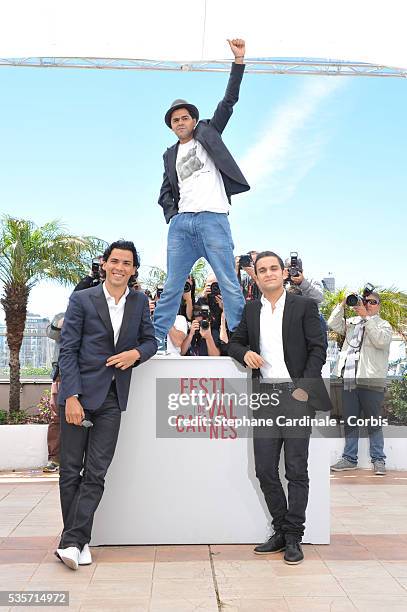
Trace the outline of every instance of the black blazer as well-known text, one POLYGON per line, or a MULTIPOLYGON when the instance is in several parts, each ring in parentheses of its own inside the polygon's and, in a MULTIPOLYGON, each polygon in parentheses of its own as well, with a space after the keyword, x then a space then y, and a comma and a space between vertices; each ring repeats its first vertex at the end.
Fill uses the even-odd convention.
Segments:
MULTIPOLYGON (((317 410, 330 410, 332 406, 328 393, 322 379, 321 371, 326 359, 326 352, 325 343, 317 306, 313 300, 297 295, 287 293, 283 315, 282 331, 284 358, 288 371, 295 385, 307 391, 309 395, 309 405, 317 410)), ((253 350, 260 355, 260 315, 262 304, 260 300, 246 302, 241 321, 229 343, 229 355, 245 366, 244 356, 248 350, 253 350)), ((252 378, 260 379, 260 369, 252 370, 252 378)))
MULTIPOLYGON (((232 63, 230 76, 224 97, 219 103, 211 120, 200 120, 194 131, 194 137, 206 150, 221 174, 229 202, 232 195, 248 191, 250 187, 234 159, 222 140, 221 135, 233 112, 233 107, 238 100, 241 81, 243 76, 245 65, 232 63)), ((178 205, 180 197, 176 169, 176 163, 179 141, 165 151, 163 156, 164 164, 164 174, 158 202, 162 207, 167 224, 178 212, 178 205)))
POLYGON ((103 290, 103 285, 72 293, 62 328, 59 361, 61 375, 61 383, 58 400, 62 405, 68 397, 77 394, 84 409, 91 411, 98 409, 106 398, 114 374, 121 411, 126 409, 132 371, 132 367, 122 371, 113 367, 106 367, 106 361, 109 356, 135 348, 140 352, 141 357, 135 366, 147 360, 155 354, 157 349, 154 328, 151 322, 147 296, 141 292, 131 289, 126 299, 124 313, 119 337, 116 346, 107 303, 103 290))

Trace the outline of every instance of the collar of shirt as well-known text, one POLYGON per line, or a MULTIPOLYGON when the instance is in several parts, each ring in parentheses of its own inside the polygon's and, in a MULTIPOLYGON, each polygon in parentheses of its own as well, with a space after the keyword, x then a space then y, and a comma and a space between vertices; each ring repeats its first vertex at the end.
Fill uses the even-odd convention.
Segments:
POLYGON ((106 287, 105 281, 102 286, 104 294, 109 306, 112 305, 118 307, 122 305, 125 301, 129 292, 129 287, 127 286, 125 291, 123 295, 120 299, 118 303, 116 305, 115 298, 111 296, 106 287))
MULTIPOLYGON (((282 295, 281 296, 277 301, 275 304, 275 308, 273 309, 284 309, 286 298, 286 291, 284 290, 282 295)), ((272 305, 270 301, 263 295, 262 294, 261 299, 262 306, 264 306, 272 308, 272 305)))
POLYGON ((276 303, 273 312, 271 303, 263 295, 261 298, 262 307, 260 315, 260 336, 259 341, 260 347, 260 353, 264 361, 264 365, 259 369, 263 378, 275 382, 290 382, 291 378, 285 363, 282 330, 282 326, 286 294, 285 289, 283 293, 276 303))
POLYGON ((129 293, 129 288, 127 287, 123 295, 117 304, 115 302, 115 298, 110 295, 104 283, 103 284, 103 290, 107 303, 111 322, 114 334, 114 342, 116 346, 119 336, 123 318, 126 300, 129 293))

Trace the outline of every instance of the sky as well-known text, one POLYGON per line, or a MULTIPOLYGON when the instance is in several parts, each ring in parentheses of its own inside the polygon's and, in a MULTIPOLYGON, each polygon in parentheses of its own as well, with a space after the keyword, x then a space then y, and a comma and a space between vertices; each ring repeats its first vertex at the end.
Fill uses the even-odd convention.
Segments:
MULTIPOLYGON (((236 255, 252 250, 271 249, 285 257, 295 250, 303 260, 305 277, 320 279, 332 272, 338 286, 355 290, 367 282, 407 290, 404 268, 407 218, 406 155, 407 129, 407 93, 405 80, 394 78, 348 77, 247 74, 243 78, 240 99, 222 137, 251 185, 250 192, 232 197, 230 220, 236 255)), ((29 219, 40 225, 52 219, 60 219, 71 233, 96 236, 109 242, 121 238, 133 240, 141 253, 142 275, 148 274, 149 266, 165 267, 167 226, 157 200, 162 178, 162 153, 176 141, 164 122, 164 115, 173 100, 181 97, 198 105, 202 118, 210 118, 225 89, 227 73, 211 73, 0 67, 1 146, 0 151, 0 212, 29 219)), ((43 282, 31 291, 29 311, 49 316, 64 310, 71 289, 43 282)))

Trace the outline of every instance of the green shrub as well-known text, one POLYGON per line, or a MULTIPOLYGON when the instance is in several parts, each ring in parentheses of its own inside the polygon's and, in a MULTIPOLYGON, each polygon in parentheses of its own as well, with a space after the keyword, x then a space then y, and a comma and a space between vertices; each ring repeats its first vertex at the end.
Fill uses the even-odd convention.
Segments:
POLYGON ((402 378, 391 382, 389 386, 389 399, 387 405, 388 409, 388 413, 401 423, 407 424, 407 375, 405 374, 402 378))
POLYGON ((30 422, 30 418, 26 410, 20 410, 18 411, 13 411, 8 413, 7 425, 8 424, 12 425, 17 424, 23 424, 28 423, 30 422))

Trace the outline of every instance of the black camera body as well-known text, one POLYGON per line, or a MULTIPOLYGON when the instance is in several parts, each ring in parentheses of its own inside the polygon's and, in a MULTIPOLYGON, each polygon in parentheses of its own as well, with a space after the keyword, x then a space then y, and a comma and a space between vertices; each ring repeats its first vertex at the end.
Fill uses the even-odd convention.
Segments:
POLYGON ((98 280, 99 282, 100 279, 101 267, 99 258, 95 258, 92 260, 91 271, 93 279, 98 280))
POLYGON ((209 306, 205 305, 201 305, 199 306, 195 306, 193 312, 193 319, 196 319, 198 317, 202 317, 202 320, 200 322, 200 328, 204 330, 205 330, 209 329, 210 325, 210 310, 209 306))
POLYGON ((192 288, 192 284, 188 281, 186 281, 184 286, 183 293, 187 293, 191 292, 192 288))
POLYGON ((247 267, 251 267, 254 265, 251 256, 248 254, 244 254, 239 257, 239 267, 242 268, 247 267))
POLYGON ((217 283, 216 281, 211 284, 211 288, 210 295, 214 296, 212 297, 220 296, 221 294, 220 288, 218 282, 217 283))
POLYGON ((221 313, 221 309, 216 300, 216 296, 221 296, 221 291, 218 282, 214 281, 210 287, 210 292, 207 296, 206 300, 210 310, 213 316, 219 318, 221 313))
POLYGON ((298 252, 290 252, 290 264, 288 268, 288 275, 289 273, 288 279, 298 277, 302 272, 303 271, 302 266, 302 261, 298 256, 298 252))
POLYGON ((353 307, 364 302, 369 295, 374 291, 375 287, 370 283, 366 283, 365 287, 363 290, 362 295, 356 294, 358 293, 353 293, 349 294, 346 298, 346 306, 353 307))
POLYGON ((156 302, 159 298, 160 300, 161 295, 163 292, 163 288, 162 286, 158 286, 156 287, 155 296, 155 300, 156 302))

